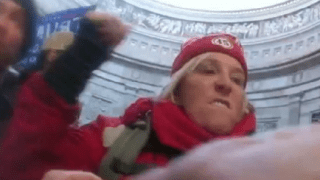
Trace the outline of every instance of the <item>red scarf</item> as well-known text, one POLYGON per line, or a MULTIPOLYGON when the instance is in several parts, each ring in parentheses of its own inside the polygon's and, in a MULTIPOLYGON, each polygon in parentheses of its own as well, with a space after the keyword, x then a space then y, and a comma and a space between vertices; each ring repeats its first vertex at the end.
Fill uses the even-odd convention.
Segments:
POLYGON ((213 139, 222 139, 230 137, 245 136, 250 132, 255 130, 256 120, 254 114, 252 113, 245 116, 240 123, 238 123, 230 134, 231 135, 218 135, 207 131, 203 128, 199 126, 189 118, 183 108, 178 106, 174 104, 170 101, 165 101, 157 103, 153 103, 152 99, 145 98, 141 98, 136 102, 131 105, 126 111, 124 116, 122 118, 124 124, 130 124, 134 122, 138 119, 143 117, 145 113, 151 110, 153 115, 152 122, 153 127, 161 143, 168 146, 184 151, 188 150, 196 146, 209 141, 213 139))

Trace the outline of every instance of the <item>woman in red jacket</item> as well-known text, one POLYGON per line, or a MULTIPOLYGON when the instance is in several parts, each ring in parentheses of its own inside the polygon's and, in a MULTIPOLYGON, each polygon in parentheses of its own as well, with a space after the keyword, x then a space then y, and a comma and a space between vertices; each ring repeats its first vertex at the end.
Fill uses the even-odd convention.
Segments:
MULTIPOLYGON (((247 68, 242 47, 236 37, 226 34, 215 34, 199 38, 194 38, 188 41, 183 45, 180 53, 175 60, 172 67, 172 82, 159 98, 153 99, 143 98, 134 103, 125 111, 124 115, 118 118, 99 116, 96 121, 81 127, 73 127, 74 115, 79 109, 75 106, 76 98, 83 88, 92 70, 96 69, 107 57, 97 58, 106 54, 105 43, 101 43, 94 24, 85 19, 82 23, 78 37, 67 53, 61 55, 55 64, 44 75, 34 74, 25 84, 20 93, 18 105, 15 109, 12 123, 7 133, 0 156, 0 180, 10 179, 29 180, 41 179, 46 171, 53 169, 78 170, 87 171, 95 173, 104 172, 104 168, 116 175, 111 178, 126 177, 140 172, 139 168, 159 166, 165 166, 169 160, 183 154, 183 153, 208 141, 214 139, 248 135, 255 130, 255 116, 248 106, 248 102, 245 95, 245 88, 247 80, 247 68), (125 125, 132 126, 136 121, 150 117, 151 129, 146 144, 138 154, 134 164, 127 164, 115 159, 107 166, 100 166, 102 161, 111 154, 121 152, 122 148, 114 148, 113 144, 125 125), (122 167, 129 170, 122 171, 122 167)), ((121 155, 132 158, 131 153, 121 155)))

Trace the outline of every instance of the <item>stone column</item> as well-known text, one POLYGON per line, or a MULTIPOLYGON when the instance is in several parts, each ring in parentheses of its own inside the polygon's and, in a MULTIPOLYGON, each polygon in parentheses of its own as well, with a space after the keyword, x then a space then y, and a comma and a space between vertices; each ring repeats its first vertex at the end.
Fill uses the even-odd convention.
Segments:
POLYGON ((300 118, 301 104, 301 100, 303 97, 305 93, 303 92, 300 93, 292 95, 289 96, 289 106, 288 104, 289 112, 289 118, 288 125, 299 125, 300 123, 300 118))

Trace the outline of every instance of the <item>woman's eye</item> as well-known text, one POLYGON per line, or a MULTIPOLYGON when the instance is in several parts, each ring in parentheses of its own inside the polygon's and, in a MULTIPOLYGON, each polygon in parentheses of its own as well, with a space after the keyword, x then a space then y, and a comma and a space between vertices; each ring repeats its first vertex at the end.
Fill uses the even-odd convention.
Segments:
POLYGON ((215 74, 216 73, 216 69, 212 67, 213 68, 209 67, 203 66, 202 67, 198 67, 196 71, 201 73, 208 74, 215 74))
POLYGON ((234 78, 232 79, 233 81, 234 82, 238 85, 243 86, 244 82, 245 81, 239 78, 234 78))
POLYGON ((203 72, 207 74, 215 74, 217 72, 215 70, 211 69, 205 69, 203 72))

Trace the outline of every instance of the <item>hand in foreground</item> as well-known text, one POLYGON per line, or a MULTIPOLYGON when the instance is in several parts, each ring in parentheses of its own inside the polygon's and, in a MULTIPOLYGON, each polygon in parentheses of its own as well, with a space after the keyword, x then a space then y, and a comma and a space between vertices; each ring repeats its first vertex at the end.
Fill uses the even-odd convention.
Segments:
POLYGON ((42 179, 43 180, 102 180, 101 178, 93 174, 94 173, 79 171, 72 171, 56 170, 52 170, 48 172, 47 172, 42 179))
POLYGON ((106 13, 96 12, 91 12, 86 14, 86 17, 92 21, 98 27, 98 31, 101 37, 102 42, 107 46, 115 46, 119 44, 125 36, 129 33, 130 29, 130 26, 126 25, 121 22, 120 18, 114 16, 106 13))
POLYGON ((185 156, 169 164, 168 168, 154 169, 140 176, 137 176, 135 180, 164 180, 179 179, 190 180, 194 179, 209 180, 268 180, 272 179, 291 180, 298 180, 303 179, 308 180, 319 179, 320 175, 320 125, 313 125, 304 127, 290 128, 251 137, 212 142, 192 151, 185 156))

